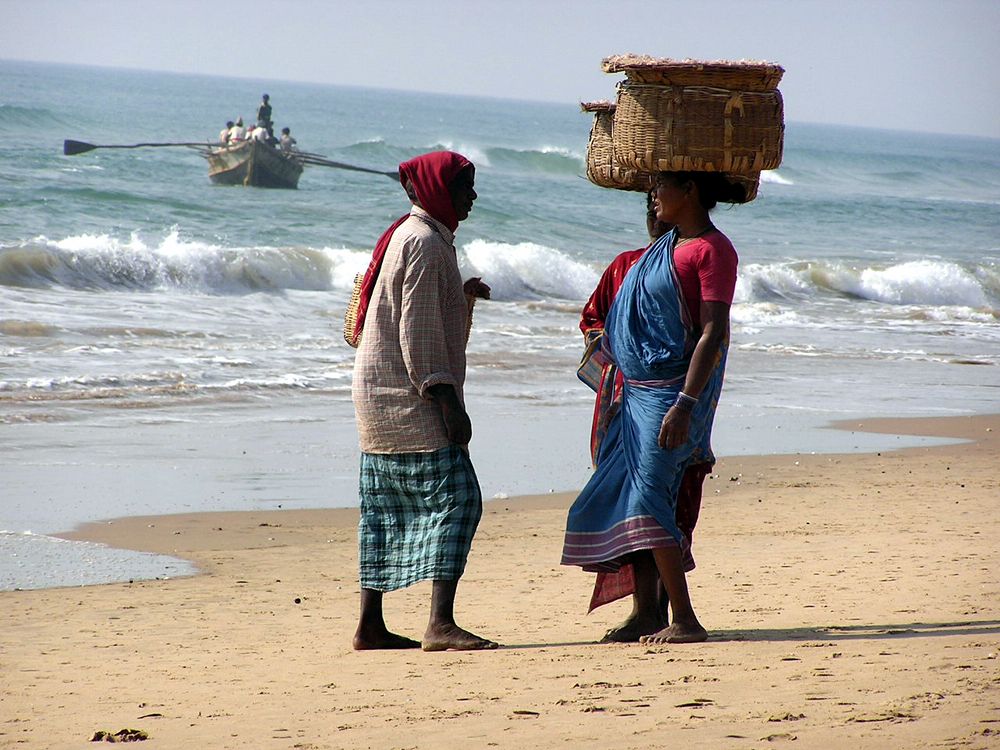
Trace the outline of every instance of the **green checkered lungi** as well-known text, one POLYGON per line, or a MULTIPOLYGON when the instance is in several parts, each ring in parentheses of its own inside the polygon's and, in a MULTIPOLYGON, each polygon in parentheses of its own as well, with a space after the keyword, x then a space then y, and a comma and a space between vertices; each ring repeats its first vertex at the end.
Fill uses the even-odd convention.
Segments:
POLYGON ((463 573, 473 537, 482 514, 482 498, 478 480, 469 457, 462 448, 454 445, 429 453, 374 454, 361 453, 360 486, 359 559, 361 587, 385 592, 400 589, 422 580, 457 580, 463 573))

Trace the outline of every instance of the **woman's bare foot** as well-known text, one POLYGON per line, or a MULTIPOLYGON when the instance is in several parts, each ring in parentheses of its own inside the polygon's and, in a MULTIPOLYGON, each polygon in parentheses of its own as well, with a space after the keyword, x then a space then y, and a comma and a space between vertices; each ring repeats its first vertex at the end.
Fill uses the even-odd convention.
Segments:
POLYGON ((477 636, 453 624, 437 626, 429 626, 424 636, 421 646, 424 651, 465 650, 482 650, 499 648, 497 643, 477 636))
POLYGON ((664 627, 664 623, 659 616, 651 616, 632 615, 621 624, 607 631, 600 641, 602 643, 634 643, 639 642, 640 638, 656 633, 664 627))
POLYGON ((420 642, 391 632, 386 629, 368 631, 359 627, 353 639, 353 650, 400 649, 415 649, 421 646, 420 642))
POLYGON ((669 626, 653 634, 642 636, 638 641, 643 644, 663 644, 674 643, 678 644, 702 642, 707 640, 708 635, 706 630, 696 621, 689 623, 675 622, 669 626))

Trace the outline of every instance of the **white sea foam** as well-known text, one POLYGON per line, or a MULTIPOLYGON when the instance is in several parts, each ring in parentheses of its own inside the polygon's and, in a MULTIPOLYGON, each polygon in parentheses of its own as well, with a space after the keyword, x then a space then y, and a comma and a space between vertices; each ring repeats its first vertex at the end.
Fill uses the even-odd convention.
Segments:
POLYGON ((477 239, 461 247, 460 263, 464 276, 480 276, 491 286, 493 299, 504 301, 511 301, 554 298, 570 300, 586 299, 594 289, 599 278, 598 274, 587 265, 576 261, 558 250, 533 243, 506 244, 477 239))
POLYGON ((537 149, 540 153, 547 154, 555 154, 572 159, 581 160, 584 158, 582 154, 575 150, 563 147, 543 145, 537 149))
POLYGON ((802 316, 787 307, 783 307, 774 303, 743 303, 733 305, 731 312, 731 319, 733 323, 746 327, 752 327, 757 326, 766 327, 790 325, 794 326, 807 324, 802 316))
POLYGON ((760 182, 766 184, 774 184, 790 186, 796 184, 791 180, 778 173, 776 170, 768 170, 760 172, 760 182))
POLYGON ((462 155, 475 164, 477 168, 482 167, 491 167, 492 165, 485 150, 477 146, 465 143, 460 143, 456 145, 453 141, 441 139, 428 148, 442 147, 444 150, 454 151, 462 155))
MULTIPOLYGON (((570 300, 587 299, 599 278, 590 266, 575 261, 556 249, 532 243, 506 244, 477 239, 461 247, 459 257, 463 277, 480 276, 491 286, 493 299, 504 301, 519 301, 556 298, 570 300)), ((346 248, 325 248, 323 251, 330 265, 330 282, 332 288, 344 291, 353 289, 355 276, 365 271, 371 259, 370 250, 353 250, 346 248)))
POLYGON ((944 306, 940 307, 927 307, 914 311, 914 317, 945 323, 963 322, 994 325, 1000 322, 1000 311, 986 308, 975 308, 959 306, 944 306))
POLYGON ((284 373, 270 377, 233 379, 225 382, 204 386, 209 390, 235 390, 279 387, 288 388, 310 388, 313 384, 309 378, 297 373, 284 373))
POLYGON ((820 350, 813 346, 806 344, 797 345, 791 344, 771 344, 754 341, 747 341, 736 344, 736 349, 745 351, 764 352, 776 354, 792 355, 802 357, 820 357, 829 353, 825 351, 820 350))
POLYGON ((882 266, 861 266, 827 262, 805 262, 762 264, 748 264, 740 270, 735 297, 735 302, 756 302, 780 299, 801 300, 832 293, 890 305, 935 307, 952 306, 981 310, 983 315, 990 316, 994 308, 988 289, 992 278, 985 267, 970 271, 955 263, 932 260, 922 260, 882 266))
POLYGON ((327 257, 330 263, 330 280, 332 288, 341 290, 352 291, 355 277, 358 273, 364 273, 371 259, 371 250, 359 251, 346 248, 324 248, 323 252, 327 257))
POLYGON ((181 238, 178 229, 173 229, 160 238, 149 240, 134 232, 127 241, 107 234, 80 234, 53 241, 41 235, 22 247, 7 251, 0 259, 0 282, 15 285, 55 284, 71 288, 142 289, 168 289, 173 287, 199 291, 231 293, 288 289, 322 290, 330 288, 332 266, 326 253, 309 248, 229 247, 181 238))
POLYGON ((815 288, 808 275, 799 264, 748 264, 741 268, 738 276, 734 299, 736 303, 771 300, 783 298, 800 298, 812 294, 815 288))
POLYGON ((987 297, 975 277, 957 264, 937 261, 915 261, 895 265, 882 269, 865 269, 853 279, 848 275, 840 277, 847 282, 843 290, 866 299, 898 305, 951 305, 969 307, 984 307, 988 305, 987 297))

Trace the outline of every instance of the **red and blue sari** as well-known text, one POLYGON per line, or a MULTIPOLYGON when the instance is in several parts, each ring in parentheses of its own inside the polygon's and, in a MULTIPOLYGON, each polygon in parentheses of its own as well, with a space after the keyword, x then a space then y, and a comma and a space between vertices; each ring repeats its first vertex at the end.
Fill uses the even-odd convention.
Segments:
POLYGON ((691 542, 678 524, 677 499, 687 466, 712 462, 711 429, 722 385, 726 355, 725 347, 721 350, 712 373, 692 413, 688 441, 677 449, 661 449, 657 442, 662 419, 681 391, 697 339, 682 294, 672 256, 677 235, 670 231, 651 246, 627 273, 605 320, 604 354, 614 361, 624 377, 621 407, 612 419, 602 442, 595 472, 570 509, 561 563, 595 571, 617 571, 625 555, 637 551, 678 545, 685 552, 691 542))

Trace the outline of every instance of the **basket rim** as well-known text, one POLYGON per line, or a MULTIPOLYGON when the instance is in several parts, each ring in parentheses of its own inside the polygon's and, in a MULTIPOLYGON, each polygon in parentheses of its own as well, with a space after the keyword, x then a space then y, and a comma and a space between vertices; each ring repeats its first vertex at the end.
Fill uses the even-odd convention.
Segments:
POLYGON ((737 94, 744 96, 762 98, 782 98, 781 90, 777 88, 766 90, 735 89, 717 85, 696 84, 671 84, 653 83, 642 81, 624 80, 617 83, 619 93, 623 90, 635 91, 639 90, 660 92, 677 91, 684 93, 730 97, 737 94))
POLYGON ((647 193, 653 187, 653 175, 647 172, 626 169, 617 166, 604 164, 599 166, 589 164, 585 175, 588 181, 601 188, 647 193))
POLYGON ((658 70, 684 72, 689 71, 730 72, 762 72, 770 74, 783 74, 786 70, 776 62, 757 60, 707 60, 659 58, 631 53, 607 56, 602 61, 602 70, 607 73, 625 72, 632 69, 658 70))

